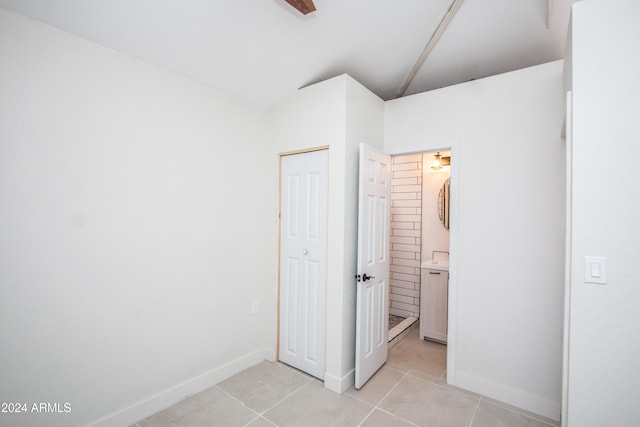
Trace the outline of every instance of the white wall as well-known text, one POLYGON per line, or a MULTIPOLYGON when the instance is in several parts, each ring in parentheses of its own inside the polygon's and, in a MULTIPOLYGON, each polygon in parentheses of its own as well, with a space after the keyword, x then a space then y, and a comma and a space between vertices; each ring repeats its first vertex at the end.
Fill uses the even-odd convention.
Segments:
POLYGON ((637 426, 637 400, 640 384, 640 290, 637 264, 640 257, 640 202, 638 160, 640 156, 640 121, 638 117, 640 93, 640 60, 638 53, 640 46, 640 3, 634 0, 584 1, 573 5, 572 66, 573 88, 573 192, 571 283, 571 313, 570 320, 568 426, 637 426), (584 283, 584 256, 602 256, 607 258, 607 285, 584 283))
MULTIPOLYGON (((421 258, 423 262, 432 259, 433 251, 442 251, 449 252, 449 248, 450 232, 444 228, 439 216, 438 209, 438 196, 443 184, 450 176, 450 166, 446 166, 439 170, 434 170, 430 167, 434 160, 434 153, 423 154, 422 197, 422 249, 421 258)), ((450 152, 440 152, 444 156, 450 156, 450 152)), ((435 254, 436 258, 447 255, 441 254, 435 254)))
MULTIPOLYGON (((325 384, 339 384, 342 377, 342 329, 344 321, 342 317, 343 295, 342 278, 343 274, 344 240, 343 234, 344 226, 344 142, 346 112, 345 77, 341 76, 333 79, 318 83, 300 90, 271 110, 271 137, 274 145, 269 158, 277 165, 279 154, 289 152, 329 146, 328 245, 327 270, 327 292, 326 365, 325 384)), ((278 179, 274 173, 273 180, 278 179)))
MULTIPOLYGON (((344 374, 352 372, 355 366, 355 328, 356 306, 357 243, 358 217, 358 204, 359 182, 358 178, 359 162, 359 144, 363 142, 383 151, 384 125, 384 101, 348 75, 346 81, 346 98, 345 177, 345 226, 343 235, 345 251, 343 278, 342 286, 344 294, 343 315, 346 323, 342 326, 344 333, 342 343, 342 368, 344 374)), ((342 391, 353 385, 354 381, 350 378, 347 382, 343 382, 342 391)))
POLYGON ((457 254, 452 254, 450 280, 454 309, 450 313, 456 326, 453 339, 448 376, 457 385, 555 419, 559 419, 561 390, 564 231, 563 226, 564 195, 563 186, 564 169, 563 144, 560 138, 562 119, 562 61, 538 66, 387 102, 385 106, 385 150, 392 153, 433 151, 452 146, 452 208, 458 230, 452 230, 452 248, 457 247, 457 254))
POLYGON ((355 351, 355 286, 357 243, 358 144, 365 141, 377 147, 382 148, 383 101, 346 74, 300 90, 271 111, 273 149, 272 158, 276 163, 278 154, 329 145, 329 182, 327 304, 327 334, 325 387, 340 393, 353 385, 353 374, 355 351))
POLYGON ((10 416, 2 413, 2 425, 127 425, 272 354, 275 329, 276 233, 275 218, 255 212, 276 212, 275 183, 276 169, 269 159, 267 114, 197 84, 23 17, 0 10, 0 283, 0 394, 2 402, 70 402, 72 413, 10 416), (251 299, 261 299, 263 311, 250 316, 251 299))

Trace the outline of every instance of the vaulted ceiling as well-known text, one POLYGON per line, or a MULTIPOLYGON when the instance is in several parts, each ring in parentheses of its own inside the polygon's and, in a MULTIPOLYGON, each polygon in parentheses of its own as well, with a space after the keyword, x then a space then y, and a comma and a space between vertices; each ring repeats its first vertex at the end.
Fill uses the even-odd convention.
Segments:
MULTIPOLYGON (((263 107, 273 106, 299 88, 344 73, 348 73, 385 100, 395 98, 402 84, 451 6, 453 0, 314 0, 317 11, 303 15, 283 0, 0 0, 0 6, 64 30, 263 107)), ((571 4, 577 0, 464 0, 406 91, 408 95, 547 62, 563 58, 571 4)))

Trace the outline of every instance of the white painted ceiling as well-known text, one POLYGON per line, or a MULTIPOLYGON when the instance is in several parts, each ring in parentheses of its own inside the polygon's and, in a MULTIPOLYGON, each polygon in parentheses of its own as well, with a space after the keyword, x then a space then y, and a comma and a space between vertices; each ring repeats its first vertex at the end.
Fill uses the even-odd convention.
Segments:
MULTIPOLYGON (((415 63, 453 0, 314 0, 317 11, 305 17, 281 0, 0 0, 0 6, 62 29, 263 107, 273 106, 301 87, 344 73, 349 74, 385 100, 394 98, 404 79, 415 63)), ((556 60, 563 57, 571 3, 577 0, 465 0, 433 51, 404 95, 412 94, 556 60), (546 20, 550 5, 552 19, 546 20)))

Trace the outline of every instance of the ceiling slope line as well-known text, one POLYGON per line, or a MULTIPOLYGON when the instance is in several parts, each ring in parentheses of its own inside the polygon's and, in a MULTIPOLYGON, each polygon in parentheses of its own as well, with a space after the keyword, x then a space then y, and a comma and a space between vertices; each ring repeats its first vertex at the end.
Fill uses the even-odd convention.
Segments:
POLYGON ((404 80, 396 96, 398 98, 402 97, 420 69, 428 56, 435 46, 464 0, 454 0, 431 37, 424 50, 411 70, 404 80))

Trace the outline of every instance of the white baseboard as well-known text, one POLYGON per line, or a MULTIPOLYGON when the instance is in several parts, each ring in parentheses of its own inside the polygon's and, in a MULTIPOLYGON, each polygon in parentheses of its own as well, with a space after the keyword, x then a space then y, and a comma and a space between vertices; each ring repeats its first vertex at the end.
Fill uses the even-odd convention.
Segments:
POLYGON ((328 374, 325 374, 324 383, 325 388, 335 392, 341 394, 348 390, 352 386, 355 384, 355 370, 351 369, 347 374, 342 377, 339 377, 328 374))
POLYGON ((462 372, 456 371, 456 386, 508 404, 548 418, 555 421, 560 421, 561 403, 550 400, 499 384, 488 381, 462 372))
POLYGON ((245 355, 161 392, 135 403, 130 406, 91 423, 89 427, 117 427, 128 426, 168 407, 190 396, 200 392, 244 370, 265 360, 270 361, 275 361, 275 353, 273 349, 264 348, 245 355))

